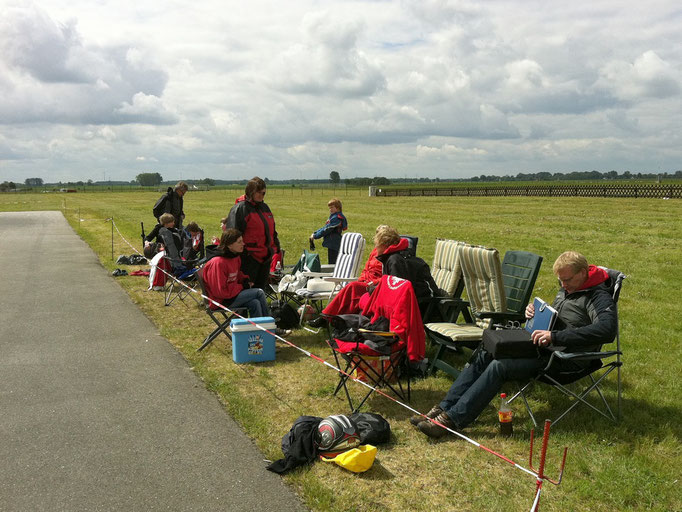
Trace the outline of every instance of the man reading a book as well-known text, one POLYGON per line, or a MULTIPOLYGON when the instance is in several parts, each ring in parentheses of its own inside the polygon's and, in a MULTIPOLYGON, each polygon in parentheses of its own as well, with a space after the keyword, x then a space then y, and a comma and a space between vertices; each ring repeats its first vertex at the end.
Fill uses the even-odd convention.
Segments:
MULTIPOLYGON (((574 251, 567 251, 559 256, 552 267, 560 283, 560 289, 552 304, 558 313, 552 330, 535 330, 531 335, 532 342, 541 347, 553 346, 562 348, 568 352, 582 352, 599 350, 601 345, 613 341, 617 328, 617 319, 615 305, 607 284, 609 277, 604 270, 589 264, 583 255, 574 251)), ((452 385, 444 399, 427 413, 428 417, 453 430, 459 430, 473 422, 500 390, 506 380, 523 380, 534 377, 540 369, 545 367, 549 358, 549 352, 536 358, 508 359, 495 360, 487 351, 482 349, 477 351, 472 363, 465 368, 452 385)), ((429 437, 439 438, 447 434, 447 430, 417 414, 409 420, 429 437)), ((526 318, 533 318, 535 311, 530 303, 526 309, 526 318)))

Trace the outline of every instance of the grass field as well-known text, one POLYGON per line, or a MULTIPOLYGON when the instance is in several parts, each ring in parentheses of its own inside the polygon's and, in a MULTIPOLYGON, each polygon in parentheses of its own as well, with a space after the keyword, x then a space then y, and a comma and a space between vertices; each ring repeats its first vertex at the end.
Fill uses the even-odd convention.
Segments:
MULTIPOLYGON (((550 263, 564 250, 575 249, 587 254, 588 261, 621 270, 627 275, 620 303, 624 390, 623 419, 617 426, 582 409, 562 421, 552 432, 546 472, 555 478, 562 446, 570 447, 563 483, 559 487, 545 486, 540 508, 551 511, 578 510, 682 510, 680 441, 682 420, 680 374, 682 357, 679 285, 682 280, 682 201, 573 198, 367 198, 366 193, 337 190, 352 231, 360 231, 369 242, 377 224, 390 223, 403 233, 420 236, 418 254, 431 263, 435 237, 446 237, 505 250, 525 249, 545 257, 534 294, 550 301, 557 290, 550 263)), ((454 437, 433 443, 408 424, 409 411, 379 396, 369 401, 369 408, 390 420, 393 431, 392 444, 381 447, 373 469, 359 476, 320 461, 285 477, 312 510, 418 510, 530 510, 535 483, 530 476, 454 437)), ((133 299, 183 355, 270 460, 281 457, 280 441, 298 415, 325 415, 348 412, 345 399, 331 397, 336 378, 333 372, 289 346, 278 347, 277 362, 258 365, 234 365, 226 338, 200 354, 195 351, 213 324, 198 308, 180 305, 164 308, 161 294, 146 291, 146 280, 133 276, 118 279, 133 299)), ((112 229, 106 219, 113 216, 123 235, 139 248, 140 219, 150 230, 154 222, 150 212, 158 192, 89 194, 0 194, 0 211, 61 209, 77 233, 93 248, 108 271, 116 267, 111 259, 112 229)), ((306 247, 308 234, 325 222, 331 190, 305 191, 273 188, 265 198, 275 215, 282 245, 287 251, 289 264, 306 247)), ((465 434, 527 467, 530 421, 519 403, 515 408, 514 435, 510 440, 498 437, 495 410, 491 406, 465 434)), ((196 219, 209 236, 219 233, 219 223, 241 191, 190 192, 185 199, 186 222, 196 219)), ((414 383, 412 406, 424 412, 440 399, 452 381, 441 374, 414 383)), ((566 401, 549 390, 538 390, 534 400, 541 418, 554 415, 566 401)), ((320 336, 297 329, 290 341, 325 358, 330 357, 320 336)), ((133 251, 114 233, 114 256, 133 251)), ((615 386, 607 385, 609 395, 615 386)))

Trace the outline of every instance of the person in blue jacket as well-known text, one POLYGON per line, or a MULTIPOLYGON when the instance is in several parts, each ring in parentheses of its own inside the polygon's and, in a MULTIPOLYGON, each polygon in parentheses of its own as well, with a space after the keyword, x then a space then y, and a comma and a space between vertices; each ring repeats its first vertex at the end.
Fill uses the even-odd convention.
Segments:
POLYGON ((316 239, 323 238, 323 247, 326 247, 328 251, 328 263, 332 264, 336 263, 337 257, 340 249, 341 243, 342 232, 348 229, 347 220, 342 212, 342 202, 336 198, 332 198, 328 203, 330 215, 325 225, 310 235, 311 242, 316 239))

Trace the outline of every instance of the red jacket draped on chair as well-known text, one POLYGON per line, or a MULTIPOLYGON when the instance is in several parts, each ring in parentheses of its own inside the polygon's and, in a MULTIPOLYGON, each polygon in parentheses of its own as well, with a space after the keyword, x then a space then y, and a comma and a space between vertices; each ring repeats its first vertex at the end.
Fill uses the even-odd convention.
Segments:
POLYGON ((412 361, 421 361, 425 355, 425 333, 421 315, 412 284, 407 280, 393 276, 383 275, 380 283, 373 292, 369 301, 362 313, 373 321, 380 315, 390 320, 390 330, 407 343, 408 358, 412 361))

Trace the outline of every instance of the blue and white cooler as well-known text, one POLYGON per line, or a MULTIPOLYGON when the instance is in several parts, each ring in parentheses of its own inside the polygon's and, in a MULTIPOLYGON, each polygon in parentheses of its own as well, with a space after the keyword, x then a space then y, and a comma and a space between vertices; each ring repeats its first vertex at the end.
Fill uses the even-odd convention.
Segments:
POLYGON ((273 335, 253 325, 254 323, 268 330, 273 331, 276 327, 274 318, 270 317, 257 317, 248 319, 233 319, 230 324, 232 335, 232 343, 233 359, 235 363, 242 363, 259 362, 275 360, 275 340, 273 335))

